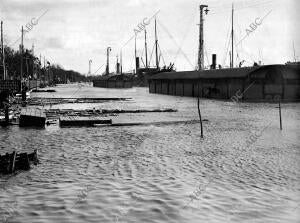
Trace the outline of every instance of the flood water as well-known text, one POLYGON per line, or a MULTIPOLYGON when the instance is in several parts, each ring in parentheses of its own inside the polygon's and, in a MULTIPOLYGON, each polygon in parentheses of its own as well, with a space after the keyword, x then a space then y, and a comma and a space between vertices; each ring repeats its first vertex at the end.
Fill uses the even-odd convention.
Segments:
MULTIPOLYGON (((70 222, 74 223, 89 222, 177 222, 300 222, 300 216, 300 137, 300 104, 294 103, 282 104, 283 130, 279 129, 278 105, 265 103, 236 103, 228 101, 202 99, 200 104, 203 121, 204 139, 200 138, 200 123, 189 123, 122 127, 60 128, 56 125, 51 125, 43 129, 11 127, 0 128, 0 144, 1 154, 15 150, 28 152, 38 149, 41 163, 33 167, 30 171, 11 176, 0 177, 0 221, 30 223, 70 222)), ((190 120, 198 119, 197 100, 193 98, 149 94, 147 88, 119 89, 104 89, 74 84, 56 86, 57 93, 32 93, 31 96, 59 97, 131 97, 130 101, 113 101, 94 104, 75 104, 53 105, 52 108, 95 109, 111 108, 134 109, 142 109, 171 108, 178 109, 178 113, 150 113, 122 114, 110 118, 117 122, 148 122, 190 120)))

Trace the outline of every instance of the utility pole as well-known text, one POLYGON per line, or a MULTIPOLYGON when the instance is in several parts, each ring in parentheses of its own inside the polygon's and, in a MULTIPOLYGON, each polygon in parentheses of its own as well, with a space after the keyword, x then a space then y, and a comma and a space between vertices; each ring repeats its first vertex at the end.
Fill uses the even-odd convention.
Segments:
POLYGON ((21 34, 21 44, 20 48, 21 56, 21 71, 20 75, 21 81, 21 91, 23 90, 22 87, 23 72, 23 40, 24 32, 23 27, 22 25, 21 34))
POLYGON ((155 19, 155 44, 156 58, 156 68, 159 69, 159 65, 158 54, 158 44, 157 29, 157 25, 156 16, 155 19))
POLYGON ((204 21, 203 16, 203 9, 207 15, 209 10, 207 9, 208 5, 200 5, 200 16, 199 33, 199 42, 198 59, 198 70, 200 70, 204 69, 204 44, 203 25, 204 21))
POLYGON ((3 66, 3 80, 7 79, 6 78, 6 74, 5 59, 5 53, 4 49, 3 36, 3 21, 1 21, 1 62, 3 66))
POLYGON ((147 33, 146 29, 144 30, 145 34, 145 56, 146 64, 146 68, 148 68, 148 62, 147 47, 147 33))
MULTIPOLYGON (((33 77, 32 77, 33 79, 35 75, 36 76, 35 69, 35 63, 34 48, 34 44, 32 44, 32 51, 31 49, 32 53, 32 57, 33 55, 32 62, 32 73, 33 77)), ((36 82, 36 86, 37 84, 37 76, 36 78, 35 76, 36 82)), ((37 86, 36 87, 37 89, 37 86)))
POLYGON ((106 71, 106 75, 109 75, 109 52, 111 51, 111 47, 107 47, 107 62, 106 71))
POLYGON ((35 76, 36 82, 36 91, 38 87, 38 70, 36 66, 35 67, 35 62, 37 58, 35 57, 34 52, 34 44, 32 44, 32 48, 33 62, 33 75, 35 76))
POLYGON ((232 22, 231 37, 231 62, 230 67, 233 68, 234 66, 234 52, 233 54, 234 50, 233 42, 234 34, 233 22, 234 12, 234 7, 232 2, 232 22))

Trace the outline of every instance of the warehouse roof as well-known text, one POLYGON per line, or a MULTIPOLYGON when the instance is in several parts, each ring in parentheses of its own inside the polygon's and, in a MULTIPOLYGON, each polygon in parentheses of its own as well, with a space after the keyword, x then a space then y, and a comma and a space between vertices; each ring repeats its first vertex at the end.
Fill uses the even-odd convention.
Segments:
POLYGON ((299 66, 293 65, 267 65, 265 66, 248 67, 236 68, 231 68, 219 69, 209 70, 193 71, 171 72, 165 72, 154 75, 149 79, 165 79, 163 80, 172 79, 201 79, 199 78, 208 79, 214 79, 219 78, 217 79, 228 78, 244 78, 255 71, 262 70, 274 69, 278 70, 282 72, 285 79, 290 78, 294 79, 298 78, 300 74, 299 70, 299 66))

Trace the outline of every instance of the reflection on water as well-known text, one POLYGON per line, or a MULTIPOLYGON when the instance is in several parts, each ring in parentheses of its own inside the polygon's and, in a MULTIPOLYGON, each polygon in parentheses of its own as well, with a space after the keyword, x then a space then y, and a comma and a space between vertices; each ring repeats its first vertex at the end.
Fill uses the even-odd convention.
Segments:
MULTIPOLYGON (((24 129, 14 126, 7 128, 0 128, 0 146, 2 154, 13 150, 28 151, 39 148, 41 164, 28 172, 0 178, 0 222, 7 218, 11 222, 157 222, 295 222, 299 221, 299 194, 300 186, 299 163, 299 132, 299 104, 283 104, 283 131, 279 131, 278 112, 275 104, 242 104, 202 99, 201 104, 202 117, 208 120, 204 125, 204 139, 200 139, 200 123, 150 126, 77 128, 61 129, 57 126, 50 126, 43 129, 24 129)), ((76 85, 58 86, 53 97, 133 97, 130 102, 104 102, 97 104, 75 104, 53 105, 52 108, 92 109, 111 108, 133 109, 158 108, 178 108, 178 113, 122 114, 112 118, 119 122, 190 120, 197 119, 197 107, 196 99, 161 95, 149 95, 146 88, 137 88, 126 90, 103 89, 86 86, 80 88, 76 85)), ((43 93, 35 95, 50 97, 43 93)))

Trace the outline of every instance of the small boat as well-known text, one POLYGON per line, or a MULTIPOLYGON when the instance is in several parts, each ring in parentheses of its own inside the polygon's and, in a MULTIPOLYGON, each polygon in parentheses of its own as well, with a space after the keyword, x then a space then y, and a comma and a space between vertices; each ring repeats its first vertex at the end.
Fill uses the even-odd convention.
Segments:
POLYGON ((38 151, 36 150, 35 149, 33 153, 17 153, 15 150, 12 154, 7 153, 4 155, 0 155, 0 174, 11 174, 16 172, 20 170, 24 170, 26 171, 30 169, 32 164, 36 165, 39 163, 38 156, 38 151))

